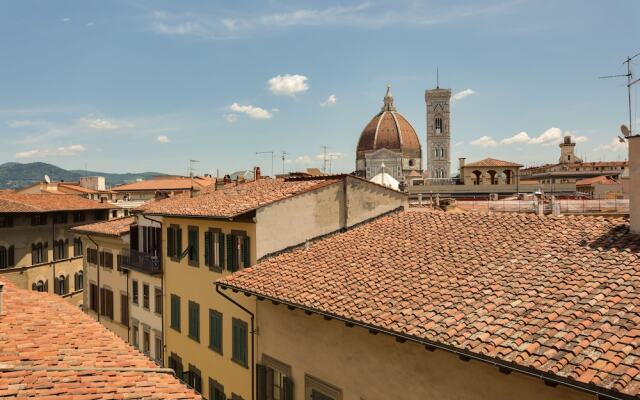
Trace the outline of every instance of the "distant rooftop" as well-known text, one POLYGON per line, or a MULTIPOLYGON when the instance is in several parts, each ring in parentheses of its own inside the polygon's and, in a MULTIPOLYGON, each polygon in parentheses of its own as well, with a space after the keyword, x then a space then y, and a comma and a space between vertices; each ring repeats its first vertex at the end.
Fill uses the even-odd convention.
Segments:
POLYGON ((131 216, 126 216, 128 217, 117 218, 106 221, 98 222, 90 224, 78 226, 71 228, 72 232, 83 234, 92 234, 118 237, 123 235, 129 233, 131 225, 135 223, 135 217, 131 216))
POLYGON ((118 206, 111 204, 88 199, 76 195, 62 194, 21 194, 10 192, 0 192, 0 213, 36 213, 62 211, 102 210, 118 208, 118 206))
POLYGON ((193 187, 197 189, 213 185, 215 182, 215 178, 205 177, 197 177, 191 178, 187 177, 159 176, 152 179, 139 181, 131 183, 113 187, 112 191, 118 192, 137 191, 166 190, 188 190, 193 187))

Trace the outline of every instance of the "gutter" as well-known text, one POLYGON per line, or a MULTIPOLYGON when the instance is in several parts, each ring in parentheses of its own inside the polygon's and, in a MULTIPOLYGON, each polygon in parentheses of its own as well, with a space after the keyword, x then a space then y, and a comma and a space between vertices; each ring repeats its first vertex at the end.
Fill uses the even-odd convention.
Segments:
POLYGON ((514 371, 540 379, 546 384, 552 386, 560 385, 612 400, 637 400, 637 397, 612 391, 608 389, 600 388, 592 384, 584 384, 552 374, 539 371, 533 368, 523 366, 464 350, 445 344, 410 335, 395 332, 391 330, 373 325, 356 321, 317 309, 312 308, 264 295, 220 282, 214 282, 217 292, 229 299, 229 297, 223 294, 219 289, 225 290, 230 289, 235 292, 241 292, 248 296, 254 295, 259 301, 268 300, 275 305, 282 304, 287 306, 290 310, 299 309, 304 311, 306 315, 315 314, 323 316, 325 320, 333 319, 343 322, 349 327, 357 326, 366 329, 372 334, 382 333, 394 337, 398 342, 402 343, 408 340, 425 346, 427 350, 432 351, 439 349, 457 355, 462 361, 477 360, 495 366, 502 372, 507 373, 514 371))
POLYGON ((217 282, 213 284, 216 286, 216 292, 229 301, 245 312, 250 315, 251 321, 251 396, 252 400, 255 400, 255 360, 255 336, 256 332, 255 327, 255 315, 249 310, 228 296, 224 293, 220 291, 220 287, 217 282))

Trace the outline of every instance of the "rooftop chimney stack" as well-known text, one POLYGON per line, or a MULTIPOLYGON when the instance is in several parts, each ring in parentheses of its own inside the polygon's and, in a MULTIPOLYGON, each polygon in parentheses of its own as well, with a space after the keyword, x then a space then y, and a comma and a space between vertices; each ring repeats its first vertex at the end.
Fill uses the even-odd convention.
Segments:
POLYGON ((628 159, 629 179, 630 203, 629 202, 631 231, 640 235, 640 135, 635 135, 627 137, 629 155, 628 159))
POLYGON ((259 166, 255 166, 257 167, 254 167, 254 180, 258 180, 261 179, 261 170, 259 166))

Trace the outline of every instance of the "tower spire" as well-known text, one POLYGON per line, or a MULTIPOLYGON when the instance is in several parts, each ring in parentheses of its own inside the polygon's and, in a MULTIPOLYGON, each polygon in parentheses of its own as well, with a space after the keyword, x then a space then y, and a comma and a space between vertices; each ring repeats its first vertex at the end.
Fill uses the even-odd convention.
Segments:
POLYGON ((439 69, 438 66, 436 71, 437 83, 437 87, 435 88, 439 89, 439 69))
POLYGON ((382 111, 396 111, 396 108, 395 108, 393 96, 391 92, 391 86, 389 83, 387 86, 387 90, 384 99, 384 104, 382 108, 382 111))

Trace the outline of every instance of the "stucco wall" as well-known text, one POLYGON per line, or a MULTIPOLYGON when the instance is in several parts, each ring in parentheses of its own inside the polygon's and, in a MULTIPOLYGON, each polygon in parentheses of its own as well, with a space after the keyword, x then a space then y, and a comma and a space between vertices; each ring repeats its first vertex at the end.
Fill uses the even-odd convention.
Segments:
POLYGON ((631 229, 633 232, 640 233, 640 136, 638 135, 628 138, 629 146, 629 181, 630 203, 630 211, 631 229))
POLYGON ((284 306, 274 306, 269 301, 258 302, 257 320, 259 332, 258 362, 264 354, 290 366, 293 380, 296 400, 305 398, 305 374, 310 375, 342 390, 342 399, 351 400, 401 399, 406 400, 436 400, 485 399, 489 400, 592 399, 596 397, 561 386, 553 387, 547 386, 539 379, 514 372, 508 375, 499 372, 497 368, 478 361, 463 361, 453 354, 438 350, 430 352, 421 345, 409 342, 399 343, 393 338, 384 334, 373 335, 363 328, 347 328, 345 324, 334 320, 328 321, 317 315, 305 315, 301 310, 291 311, 284 306))
MULTIPOLYGON (((143 351, 143 332, 145 327, 148 327, 150 334, 150 352, 149 357, 154 360, 162 360, 163 353, 157 355, 155 347, 155 339, 157 335, 164 343, 162 332, 162 314, 155 313, 155 307, 156 303, 155 292, 156 288, 162 291, 161 275, 150 275, 132 269, 129 272, 129 286, 128 291, 129 295, 130 313, 131 324, 137 320, 139 326, 138 341, 140 350, 143 351), (149 309, 144 308, 142 302, 143 284, 149 285, 150 290, 149 309), (138 282, 138 288, 140 297, 137 305, 131 302, 132 285, 134 281, 138 282)), ((163 307, 164 301, 164 294, 161 301, 161 307, 163 307)), ((130 339, 131 343, 134 340, 130 339)))
POLYGON ((403 193, 387 189, 372 183, 349 177, 347 180, 347 197, 348 219, 347 226, 351 226, 393 210, 401 206, 408 207, 408 197, 403 193))

